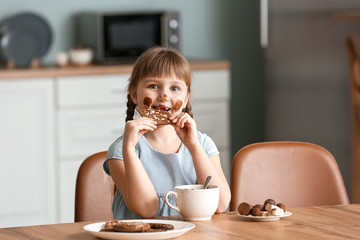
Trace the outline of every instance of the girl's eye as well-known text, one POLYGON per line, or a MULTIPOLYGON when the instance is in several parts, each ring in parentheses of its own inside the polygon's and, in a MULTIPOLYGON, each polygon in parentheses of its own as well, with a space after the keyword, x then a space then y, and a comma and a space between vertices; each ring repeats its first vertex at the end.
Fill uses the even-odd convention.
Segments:
POLYGON ((152 84, 148 86, 150 87, 148 88, 158 89, 158 86, 154 84, 152 84))
POLYGON ((171 87, 171 90, 175 91, 179 91, 180 90, 179 87, 175 86, 171 87))

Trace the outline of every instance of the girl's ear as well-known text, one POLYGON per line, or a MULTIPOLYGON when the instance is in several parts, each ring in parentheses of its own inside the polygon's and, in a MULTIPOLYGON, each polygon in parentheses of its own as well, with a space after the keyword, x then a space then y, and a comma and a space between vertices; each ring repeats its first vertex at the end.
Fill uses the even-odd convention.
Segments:
POLYGON ((138 102, 137 95, 135 90, 130 90, 129 92, 132 100, 137 106, 138 102))

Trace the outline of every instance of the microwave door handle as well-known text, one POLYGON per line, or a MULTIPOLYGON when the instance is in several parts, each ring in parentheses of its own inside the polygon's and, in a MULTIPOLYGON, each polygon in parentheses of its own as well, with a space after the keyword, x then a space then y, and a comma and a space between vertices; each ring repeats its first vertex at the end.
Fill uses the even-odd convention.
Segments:
POLYGON ((268 0, 260 0, 260 43, 261 47, 266 48, 267 48, 269 43, 268 34, 268 0))

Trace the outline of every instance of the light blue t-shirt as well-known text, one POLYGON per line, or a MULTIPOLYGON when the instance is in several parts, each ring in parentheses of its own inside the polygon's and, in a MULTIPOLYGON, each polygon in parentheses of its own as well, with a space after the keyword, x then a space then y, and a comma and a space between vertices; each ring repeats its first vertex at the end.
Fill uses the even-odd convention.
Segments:
MULTIPOLYGON (((197 179, 193 163, 192 156, 183 143, 178 152, 173 154, 163 154, 154 149, 148 142, 143 135, 135 147, 135 151, 138 156, 155 188, 159 202, 159 207, 156 216, 167 216, 178 215, 179 213, 167 205, 164 199, 164 195, 178 185, 193 184, 197 184, 197 179)), ((134 214, 128 209, 120 192, 116 189, 112 207, 114 219, 136 218, 140 218, 140 216, 134 214)), ((120 136, 109 148, 106 159, 103 165, 105 171, 109 176, 108 159, 123 159, 122 152, 123 136, 120 136)), ((219 152, 215 144, 211 138, 205 134, 198 132, 199 141, 208 156, 210 157, 219 153, 219 152)), ((175 205, 174 199, 169 197, 170 202, 175 205)))

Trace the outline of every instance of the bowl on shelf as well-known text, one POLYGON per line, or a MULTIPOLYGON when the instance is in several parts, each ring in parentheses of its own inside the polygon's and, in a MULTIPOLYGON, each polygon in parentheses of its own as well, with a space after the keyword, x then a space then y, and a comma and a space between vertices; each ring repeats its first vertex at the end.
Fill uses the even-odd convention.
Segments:
POLYGON ((72 65, 80 66, 87 65, 91 64, 93 57, 93 51, 89 48, 77 48, 79 49, 74 49, 69 52, 69 56, 70 62, 72 65))

